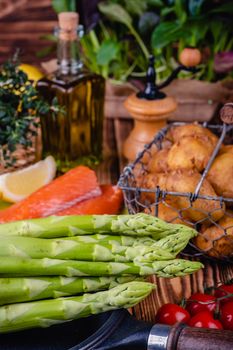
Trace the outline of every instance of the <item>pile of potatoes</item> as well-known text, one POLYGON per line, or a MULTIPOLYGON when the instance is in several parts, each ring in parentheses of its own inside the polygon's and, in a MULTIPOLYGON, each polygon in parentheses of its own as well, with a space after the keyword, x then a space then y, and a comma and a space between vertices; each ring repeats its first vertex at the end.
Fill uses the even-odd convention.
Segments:
MULTIPOLYGON (((208 129, 196 124, 188 124, 186 125, 172 127, 168 132, 166 136, 166 147, 153 153, 146 166, 148 171, 147 174, 138 178, 138 185, 143 188, 150 189, 155 189, 158 185, 161 190, 173 192, 186 193, 194 193, 197 185, 206 166, 218 141, 218 137, 208 129)), ((229 257, 233 256, 233 211, 230 210, 230 204, 220 203, 220 201, 203 199, 199 198, 190 203, 190 199, 184 196, 178 196, 166 195, 165 199, 158 205, 158 216, 165 221, 185 224, 199 228, 200 234, 195 238, 194 243, 197 247, 211 256, 218 257, 229 257)), ((220 196, 232 199, 231 205, 233 205, 233 145, 222 145, 201 187, 199 194, 212 197, 220 196)), ((154 214, 155 206, 155 193, 145 192, 141 196, 141 201, 149 206, 149 212, 154 214)))

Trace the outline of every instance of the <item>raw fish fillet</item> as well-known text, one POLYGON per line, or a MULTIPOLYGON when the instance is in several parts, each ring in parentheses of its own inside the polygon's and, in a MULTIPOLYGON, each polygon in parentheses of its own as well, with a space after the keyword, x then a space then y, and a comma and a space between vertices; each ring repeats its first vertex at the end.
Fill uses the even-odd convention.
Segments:
POLYGON ((101 195, 101 190, 98 184, 95 172, 87 167, 83 166, 78 166, 65 174, 57 178, 47 185, 44 186, 23 200, 6 209, 0 211, 0 223, 8 222, 32 218, 45 217, 70 207, 77 203, 93 197, 101 195))
POLYGON ((102 193, 100 196, 83 201, 74 205, 73 206, 59 212, 56 212, 55 215, 63 216, 64 215, 87 215, 110 214, 118 214, 123 202, 123 195, 121 189, 117 188, 117 186, 107 185, 103 185, 99 187, 101 187, 102 193))

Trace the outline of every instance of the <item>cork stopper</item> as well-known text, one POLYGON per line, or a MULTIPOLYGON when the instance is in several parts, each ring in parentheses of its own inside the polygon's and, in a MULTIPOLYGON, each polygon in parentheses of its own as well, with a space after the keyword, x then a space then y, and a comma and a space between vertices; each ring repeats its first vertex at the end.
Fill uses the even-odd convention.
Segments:
POLYGON ((59 37, 64 40, 74 40, 77 36, 77 29, 79 22, 79 17, 78 13, 74 12, 63 12, 58 15, 58 17, 60 30, 59 37))

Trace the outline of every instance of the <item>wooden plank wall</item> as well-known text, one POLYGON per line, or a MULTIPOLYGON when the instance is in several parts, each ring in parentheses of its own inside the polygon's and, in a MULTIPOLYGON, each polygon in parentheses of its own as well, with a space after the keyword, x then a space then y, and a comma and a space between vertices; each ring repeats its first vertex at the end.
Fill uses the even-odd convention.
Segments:
POLYGON ((47 58, 42 59, 37 57, 36 53, 45 47, 51 45, 51 42, 41 40, 41 36, 53 33, 53 30, 57 23, 56 16, 51 6, 51 0, 0 0, 0 63, 1 63, 12 55, 16 48, 20 48, 22 53, 21 60, 25 63, 35 64, 39 66, 41 61, 49 59, 47 58))

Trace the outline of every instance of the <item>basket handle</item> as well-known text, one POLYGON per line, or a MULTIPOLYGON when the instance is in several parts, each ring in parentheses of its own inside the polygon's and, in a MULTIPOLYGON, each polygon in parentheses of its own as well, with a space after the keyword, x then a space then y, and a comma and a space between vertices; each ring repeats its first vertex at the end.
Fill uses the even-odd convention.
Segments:
POLYGON ((223 123, 228 124, 233 124, 233 104, 231 101, 230 103, 226 103, 222 108, 220 111, 220 117, 223 122, 223 123))

